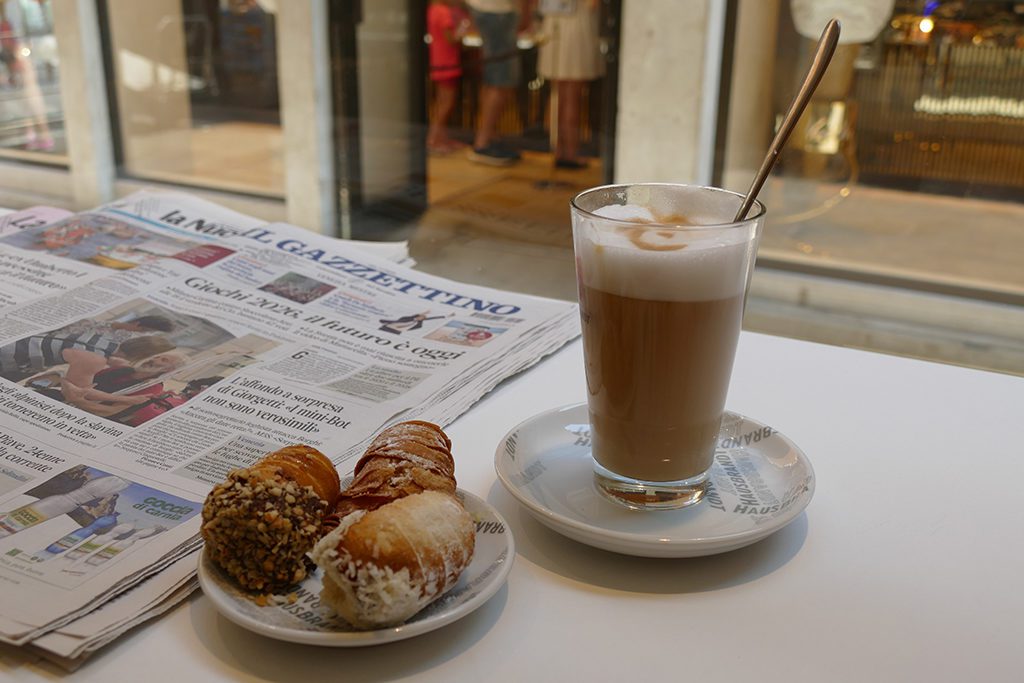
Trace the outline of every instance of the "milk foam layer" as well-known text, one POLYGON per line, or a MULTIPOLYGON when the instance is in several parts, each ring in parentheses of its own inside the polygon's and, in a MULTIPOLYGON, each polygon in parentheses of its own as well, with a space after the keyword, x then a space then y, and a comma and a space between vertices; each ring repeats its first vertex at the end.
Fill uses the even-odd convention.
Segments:
POLYGON ((640 222, 651 223, 655 223, 655 217, 652 211, 648 207, 629 204, 621 205, 616 204, 606 206, 596 209, 593 213, 600 216, 617 220, 635 221, 640 222))
MULTIPOLYGON (((576 247, 581 279, 585 286, 626 297, 664 301, 705 301, 743 295, 754 249, 753 227, 668 229, 643 223, 655 220, 655 215, 645 206, 627 204, 602 207, 592 213, 614 220, 609 222, 584 218, 577 230, 576 247), (636 224, 614 223, 617 221, 636 221, 636 224)), ((722 222, 721 218, 702 216, 711 223, 722 222)), ((687 218, 702 222, 699 217, 686 211, 687 218)))
POLYGON ((597 203, 582 207, 597 214, 622 220, 650 220, 655 217, 681 215, 686 216, 691 224, 708 226, 732 223, 742 201, 742 196, 725 191, 692 186, 647 184, 620 186, 617 191, 595 194, 590 201, 597 203))

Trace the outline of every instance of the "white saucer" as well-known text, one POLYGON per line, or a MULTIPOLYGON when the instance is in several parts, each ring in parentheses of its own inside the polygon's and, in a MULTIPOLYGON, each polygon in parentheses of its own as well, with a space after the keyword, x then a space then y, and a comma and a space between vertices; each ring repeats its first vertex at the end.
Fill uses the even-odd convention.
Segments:
POLYGON ((459 490, 458 495, 477 524, 473 559, 455 586, 446 594, 400 626, 368 631, 355 630, 320 601, 321 573, 319 569, 293 589, 298 595, 297 602, 290 604, 260 606, 217 566, 210 560, 204 549, 199 562, 198 579, 205 594, 224 617, 248 630, 279 640, 331 647, 354 647, 374 645, 401 640, 437 629, 465 616, 482 605, 500 589, 509 573, 515 554, 513 538, 506 522, 489 504, 472 494, 459 490))
POLYGON ((507 490, 541 523, 577 541, 614 552, 647 557, 694 557, 730 551, 757 542, 788 524, 807 506, 814 492, 814 474, 808 459, 792 441, 773 429, 739 414, 725 413, 706 499, 694 507, 675 510, 636 512, 617 505, 603 498, 595 488, 589 442, 590 427, 586 403, 543 412, 513 428, 498 444, 495 461, 498 477, 507 490))

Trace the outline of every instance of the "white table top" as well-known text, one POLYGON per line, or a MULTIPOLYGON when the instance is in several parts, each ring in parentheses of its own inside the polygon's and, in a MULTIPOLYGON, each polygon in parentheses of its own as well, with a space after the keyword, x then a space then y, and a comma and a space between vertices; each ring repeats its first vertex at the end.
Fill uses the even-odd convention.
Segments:
MULTIPOLYGON (((579 341, 498 389, 450 427, 461 486, 488 499, 509 521, 519 549, 508 583, 489 603, 458 623, 407 641, 372 648, 334 650, 280 643, 247 632, 217 615, 207 599, 198 596, 103 651, 73 677, 85 681, 201 681, 224 680, 327 681, 607 681, 611 680, 786 681, 1020 681, 1024 667, 1024 591, 1017 585, 1024 573, 1024 462, 1020 428, 1024 411, 1024 379, 744 332, 728 407, 778 428, 803 448, 816 468, 817 490, 809 508, 786 529, 753 546, 720 556, 680 560, 652 560, 615 555, 567 540, 531 519, 497 483, 492 465, 495 444, 511 426, 541 410, 585 399, 579 341)), ((58 670, 4 650, 0 655, 0 677, 16 680, 52 679, 58 670)))

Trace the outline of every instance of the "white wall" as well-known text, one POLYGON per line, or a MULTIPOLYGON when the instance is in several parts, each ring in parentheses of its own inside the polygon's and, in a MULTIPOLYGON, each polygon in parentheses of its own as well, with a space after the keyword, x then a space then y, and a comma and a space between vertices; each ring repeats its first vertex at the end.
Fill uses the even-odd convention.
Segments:
POLYGON ((735 48, 729 106, 723 182, 725 188, 745 192, 759 167, 770 142, 773 76, 776 50, 776 29, 781 0, 740 0, 735 35, 735 48))
POLYGON ((724 0, 624 0, 621 30, 615 182, 661 181, 707 182, 714 126, 706 117, 714 115, 714 106, 704 107, 710 97, 717 100, 717 66, 721 53, 715 50, 715 36, 721 34, 724 0))
POLYGON ((367 203, 384 197, 407 184, 413 132, 410 128, 409 76, 407 5, 403 0, 375 0, 363 3, 363 19, 357 29, 360 131, 363 198, 367 203))

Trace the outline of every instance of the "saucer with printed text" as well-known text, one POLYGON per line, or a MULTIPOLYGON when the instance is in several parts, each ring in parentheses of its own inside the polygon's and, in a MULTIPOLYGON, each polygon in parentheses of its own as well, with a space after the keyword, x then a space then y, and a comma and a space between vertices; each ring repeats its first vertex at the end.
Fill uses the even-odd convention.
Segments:
POLYGON ((319 600, 322 572, 318 569, 299 584, 261 604, 218 567, 204 550, 199 561, 198 576, 201 588, 222 616, 250 631, 279 640, 330 647, 354 647, 375 645, 406 639, 438 629, 467 615, 488 601, 504 585, 515 555, 514 542, 507 523, 495 509, 478 497, 460 489, 457 494, 476 524, 475 546, 472 560, 452 589, 399 626, 370 630, 356 630, 319 600))
POLYGON ((731 551, 756 542, 786 526, 802 512, 813 496, 815 481, 810 461, 792 441, 773 428, 736 413, 725 412, 705 499, 695 506, 676 510, 632 511, 607 500, 595 488, 590 447, 590 429, 587 404, 577 404, 543 412, 514 427, 498 444, 495 459, 496 472, 505 489, 536 519, 553 530, 580 542, 617 553, 648 557, 694 557, 731 551))

